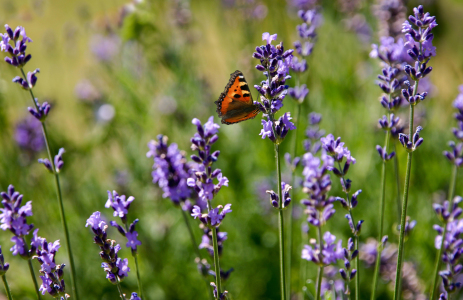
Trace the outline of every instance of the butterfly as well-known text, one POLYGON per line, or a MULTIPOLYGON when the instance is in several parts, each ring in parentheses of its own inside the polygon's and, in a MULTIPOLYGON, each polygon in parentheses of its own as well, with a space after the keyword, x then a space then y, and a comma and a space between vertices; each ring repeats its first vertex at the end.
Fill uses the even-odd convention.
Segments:
POLYGON ((254 118, 260 111, 258 107, 253 102, 252 96, 247 83, 241 71, 238 70, 231 74, 230 80, 226 86, 224 91, 220 96, 218 100, 214 102, 217 106, 217 114, 222 118, 221 122, 228 125, 254 118))

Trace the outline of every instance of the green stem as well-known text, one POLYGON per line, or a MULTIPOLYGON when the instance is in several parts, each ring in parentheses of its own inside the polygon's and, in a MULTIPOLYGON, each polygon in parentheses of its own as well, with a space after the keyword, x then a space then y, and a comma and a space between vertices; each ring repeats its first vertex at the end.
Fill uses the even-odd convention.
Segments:
POLYGON ((286 295, 285 260, 284 234, 284 221, 282 192, 281 183, 281 171, 280 164, 279 145, 274 143, 275 153, 276 165, 277 169, 278 185, 279 207, 278 211, 279 215, 279 240, 280 276, 281 299, 286 300, 286 295))
MULTIPOLYGON (((319 266, 319 267, 317 279, 317 285, 316 296, 315 300, 320 300, 321 296, 321 285, 323 273, 324 266, 322 265, 319 266)), ((321 223, 318 227, 318 235, 320 254, 320 263, 323 264, 322 249, 323 249, 322 240, 321 223)))
MULTIPOLYGON (((404 246, 405 228, 407 212, 408 201, 408 197, 410 184, 410 179, 412 158, 413 152, 408 152, 407 161, 407 165, 405 179, 404 193, 402 205, 401 220, 400 232, 399 239, 399 244, 397 262, 396 277, 395 279, 394 300, 399 300, 401 295, 401 284, 402 272, 403 256, 404 246)), ((412 141, 413 131, 414 105, 410 105, 409 128, 409 140, 412 141)), ((416 95, 418 85, 419 81, 416 81, 413 95, 416 95)))
MULTIPOLYGON (((132 255, 134 258, 136 266, 136 270, 138 286, 139 292, 138 293, 140 298, 146 300, 143 295, 142 290, 142 285, 140 277, 139 267, 138 260, 138 253, 137 253, 132 250, 132 255)), ((129 232, 129 227, 127 223, 125 223, 125 226, 126 232, 129 232)))
MULTIPOLYGON (((455 164, 453 167, 451 181, 449 187, 448 196, 448 200, 451 205, 454 196, 456 180, 457 176, 458 167, 455 164)), ((448 206, 450 207, 451 210, 452 208, 452 206, 448 206)))
POLYGON ((399 168, 398 157, 396 149, 396 146, 397 140, 394 139, 393 146, 394 147, 393 150, 396 154, 394 157, 394 169, 396 181, 396 185, 397 197, 396 195, 397 210, 398 222, 400 222, 401 218, 401 204, 400 189, 400 185, 399 168))
MULTIPOLYGON (((357 255, 356 260, 356 268, 357 272, 355 276, 356 295, 356 299, 359 300, 360 298, 360 274, 359 270, 360 266, 360 261, 359 259, 360 255, 357 255)), ((356 248, 358 251, 359 247, 359 237, 357 234, 355 237, 356 248)))
MULTIPOLYGON (((293 191, 292 200, 293 205, 289 211, 289 217, 288 240, 287 245, 288 243, 288 263, 287 267, 288 271, 288 277, 287 281, 289 286, 288 287, 288 294, 287 296, 289 299, 290 295, 291 271, 293 243, 292 235, 292 231, 294 224, 293 216, 294 216, 297 208, 295 194, 293 191)), ((297 154, 298 139, 298 135, 300 120, 301 108, 302 104, 299 102, 297 102, 297 117, 295 121, 296 125, 295 135, 294 140, 292 157, 293 161, 297 154)), ((291 168, 291 185, 294 189, 295 183, 295 168, 291 168)), ((301 288, 301 296, 302 294, 301 278, 299 278, 299 284, 296 286, 301 288)), ((302 262, 302 258, 297 261, 302 262)))
MULTIPOLYGON (((306 260, 305 259, 301 259, 300 274, 300 279, 298 280, 302 281, 300 285, 301 289, 300 300, 304 300, 305 285, 307 281, 307 266, 308 264, 306 260)), ((302 240, 301 246, 302 246, 309 243, 309 239, 308 234, 301 230, 302 235, 301 238, 301 242, 302 240)))
POLYGON ((117 284, 116 284, 121 298, 122 300, 126 300, 125 296, 122 291, 121 284, 120 286, 120 281, 117 275, 116 276, 117 284))
POLYGON ((32 261, 33 260, 29 259, 28 262, 30 273, 33 280, 34 285, 36 294, 38 300, 41 300, 41 296, 39 291, 39 287, 37 282, 33 268, 32 261))
POLYGON ((2 277, 5 289, 9 300, 13 300, 13 298, 7 281, 5 273, 4 275, 3 273, 2 277))
POLYGON ((216 277, 217 297, 216 299, 218 300, 220 299, 221 291, 221 278, 220 274, 219 255, 218 250, 217 233, 217 229, 215 226, 212 230, 213 236, 214 260, 214 262, 216 277))
MULTIPOLYGON (((435 262, 433 281, 431 293, 431 300, 436 298, 438 293, 438 289, 439 283, 438 285, 439 272, 442 254, 444 246, 445 237, 447 232, 447 223, 444 223, 444 229, 442 235, 442 239, 440 247, 435 262)), ((454 165, 452 170, 452 174, 448 193, 449 209, 451 212, 452 208, 452 199, 454 195, 455 186, 457 174, 458 166, 454 165)))
POLYGON ((143 295, 142 288, 142 283, 140 277, 138 261, 138 254, 136 253, 132 253, 133 256, 135 260, 136 268, 137 277, 139 293, 140 296, 138 296, 142 299, 146 300, 143 295))
MULTIPOLYGON (((195 237, 186 213, 185 212, 182 208, 179 208, 181 209, 183 218, 188 230, 193 247, 197 256, 201 261, 202 258, 199 249, 198 245, 197 245, 195 237)), ((210 299, 213 299, 214 297, 212 293, 212 288, 211 290, 210 285, 207 279, 204 279, 209 296, 210 299)))
POLYGON ((324 268, 323 266, 319 266, 317 281, 317 287, 316 296, 315 300, 320 300, 321 298, 321 288, 322 276, 324 268))
MULTIPOLYGON (((356 266, 357 272, 355 276, 355 285, 356 291, 355 296, 356 300, 359 300, 359 286, 360 288, 359 269, 360 264, 359 259, 359 255, 358 255, 355 261, 356 261, 356 266)), ((348 211, 355 229, 356 225, 355 220, 353 216, 352 209, 351 200, 347 191, 345 191, 346 196, 346 200, 348 203, 348 211)), ((346 183, 345 174, 343 173, 343 169, 340 162, 338 162, 339 171, 342 173, 341 177, 344 183, 345 186, 346 183)), ((356 249, 358 249, 359 242, 359 238, 357 234, 357 232, 353 232, 354 234, 354 238, 356 246, 356 249)))
POLYGON ((188 218, 184 210, 180 208, 181 212, 182 210, 182 215, 183 217, 189 233, 192 244, 196 253, 197 257, 201 258, 201 256, 198 245, 197 244, 190 224, 188 220, 188 218))
MULTIPOLYGON (((378 239, 377 255, 376 259, 372 289, 371 300, 375 300, 376 299, 375 295, 376 291, 379 274, 382 249, 381 241, 383 236, 384 220, 385 205, 386 185, 386 163, 387 163, 385 159, 383 159, 382 167, 381 180, 380 217, 380 227, 378 239)), ((390 132, 389 130, 386 131, 385 146, 384 150, 387 152, 388 148, 390 132)))
MULTIPOLYGON (((69 232, 66 220, 65 215, 58 173, 56 171, 49 141, 47 130, 44 122, 42 120, 41 124, 47 151, 55 180, 56 189, 57 193, 57 197, 59 205, 61 220, 65 235, 66 245, 70 263, 71 275, 71 286, 73 298, 77 300, 79 299, 77 290, 76 285, 76 277, 74 260, 69 236, 69 232)), ((32 89, 29 89, 30 94, 35 107, 38 111, 38 108, 32 89)), ((20 68, 22 75, 27 82, 27 78, 22 68, 20 68)))

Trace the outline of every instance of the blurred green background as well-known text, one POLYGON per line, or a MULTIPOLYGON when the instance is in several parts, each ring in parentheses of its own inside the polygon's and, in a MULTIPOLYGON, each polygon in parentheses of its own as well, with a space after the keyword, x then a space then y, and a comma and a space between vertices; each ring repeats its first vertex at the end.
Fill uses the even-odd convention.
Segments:
MULTIPOLYGON (((35 94, 40 100, 53 103, 48 122, 53 150, 65 147, 65 166, 61 176, 66 211, 77 265, 78 285, 82 299, 118 299, 117 289, 106 280, 91 231, 84 227, 87 218, 95 211, 101 211, 109 220, 113 211, 104 207, 109 189, 137 198, 130 209, 129 219, 139 218, 139 238, 143 244, 139 248, 143 285, 148 299, 206 299, 205 287, 194 263, 195 256, 180 213, 151 181, 152 159, 146 158, 147 143, 161 133, 166 135, 190 156, 189 140, 196 130, 190 120, 195 117, 204 122, 213 114, 218 122, 214 104, 229 79, 229 74, 238 69, 244 73, 250 85, 259 84, 263 77, 254 67, 257 61, 251 57, 254 48, 262 44, 262 32, 278 33, 278 41, 283 41, 288 50, 297 38, 296 25, 301 23, 291 1, 264 0, 206 1, 161 0, 129 2, 120 0, 102 1, 0 0, 0 23, 24 27, 34 42, 27 47, 33 58, 26 67, 27 71, 40 68, 35 94)), ((376 236, 378 231, 380 174, 381 163, 374 147, 385 141, 376 121, 384 112, 378 101, 380 90, 374 83, 380 69, 377 61, 369 58, 370 44, 378 42, 378 22, 373 12, 375 1, 320 1, 323 19, 313 54, 308 58, 309 72, 304 78, 310 90, 309 99, 303 105, 299 141, 303 140, 308 112, 315 111, 323 115, 322 129, 342 138, 358 162, 349 171, 353 190, 363 189, 354 216, 364 220, 361 242, 376 236), (367 38, 347 29, 346 23, 353 13, 363 15, 372 32, 367 38), (341 9, 341 2, 358 4, 351 13, 341 9)), ((262 189, 266 183, 275 190, 275 168, 272 143, 260 138, 260 118, 231 126, 222 125, 215 149, 222 150, 217 165, 231 181, 214 200, 216 204, 231 203, 233 211, 220 228, 228 233, 221 260, 223 269, 233 267, 234 271, 225 285, 233 299, 279 299, 277 217, 262 189)), ((438 221, 430 204, 445 197, 452 168, 441 153, 452 136, 450 128, 455 127, 452 104, 463 81, 463 22, 463 2, 455 0, 423 1, 407 1, 408 15, 413 7, 421 3, 437 18, 434 43, 437 47, 437 56, 430 62, 434 69, 430 77, 433 87, 432 96, 417 107, 417 113, 425 142, 414 157, 408 215, 419 222, 406 245, 406 260, 413 263, 420 277, 419 288, 427 294, 436 253, 432 225, 438 221)), ((31 105, 29 95, 10 81, 19 71, 3 62, 0 69, 0 190, 4 192, 11 183, 33 204, 34 216, 29 219, 50 242, 58 238, 64 243, 52 177, 35 161, 47 153, 24 150, 15 141, 16 124, 29 116, 26 107, 31 105)), ((25 261, 11 255, 10 232, 1 232, 0 240, 5 258, 11 265, 7 274, 15 299, 34 299, 33 287, 25 261)), ((388 173, 386 231, 392 244, 397 242, 395 188, 391 166, 388 173)), ((326 227, 345 242, 350 235, 343 209, 336 203, 337 214, 326 227)), ((119 254, 128 258, 132 273, 122 284, 125 294, 137 290, 134 261, 125 247, 119 254)), ((372 270, 361 266, 361 299, 369 299, 372 270)), ((300 253, 297 247, 293 251, 293 291, 298 281, 300 253)), ((393 298, 385 280, 379 284, 378 299, 393 298)), ((402 185, 405 169, 405 151, 398 149, 402 185)), ((283 152, 292 150, 293 131, 282 144, 283 152)), ((295 113, 295 103, 287 96, 283 110, 295 113)), ((339 182, 334 177, 331 195, 340 195, 339 182)), ((57 262, 68 262, 64 246, 57 256, 57 262)), ((111 228, 109 237, 125 243, 117 231, 111 228)), ((314 280, 316 272, 315 265, 309 264, 308 278, 314 280)), ((293 205, 297 205, 304 194, 296 188, 293 205)), ((461 173, 457 178, 456 195, 461 193, 461 173)), ((65 280, 70 291, 69 269, 65 280)), ((401 113, 406 122, 407 111, 405 107, 401 113)), ((198 242, 202 232, 198 229, 195 232, 198 242)))

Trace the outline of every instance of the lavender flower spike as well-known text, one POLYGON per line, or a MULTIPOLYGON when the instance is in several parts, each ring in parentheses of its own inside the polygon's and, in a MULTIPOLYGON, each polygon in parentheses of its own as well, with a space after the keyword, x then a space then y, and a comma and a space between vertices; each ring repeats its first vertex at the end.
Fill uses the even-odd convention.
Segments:
POLYGON ((259 59, 260 63, 256 67, 257 70, 262 71, 266 79, 259 85, 254 86, 261 95, 261 102, 254 102, 263 113, 267 120, 263 119, 262 122, 263 128, 260 134, 263 139, 268 138, 274 143, 279 144, 283 141, 288 132, 296 128, 291 121, 290 113, 286 113, 276 121, 273 115, 280 110, 283 105, 283 101, 287 94, 288 86, 285 81, 290 79, 289 70, 292 63, 292 49, 285 51, 282 43, 275 46, 270 43, 277 38, 276 34, 272 35, 265 33, 261 36, 268 44, 257 47, 253 55, 254 58, 259 59))
POLYGON ((64 274, 63 270, 65 266, 64 264, 58 265, 55 262, 55 255, 60 247, 59 239, 53 243, 47 243, 46 239, 42 239, 42 242, 39 249, 37 251, 37 256, 33 257, 40 262, 41 266, 40 273, 44 275, 40 276, 42 280, 42 284, 40 290, 43 296, 46 292, 55 298, 64 300, 71 297, 65 292, 64 274))
POLYGON ((6 23, 5 28, 7 33, 0 34, 1 38, 0 45, 0 50, 7 53, 12 57, 6 56, 4 61, 13 66, 22 68, 31 58, 31 54, 26 54, 25 52, 27 48, 27 43, 32 42, 32 40, 27 36, 24 28, 19 26, 13 31, 6 23))
POLYGON ((127 221, 127 220, 126 216, 130 207, 130 205, 133 201, 135 199, 132 195, 126 199, 125 195, 118 196, 120 195, 115 191, 111 192, 107 191, 108 195, 108 199, 105 205, 106 209, 107 208, 111 207, 114 211, 113 216, 116 217, 120 217, 124 225, 127 221))
MULTIPOLYGON (((212 239, 215 274, 221 274, 219 258, 219 237, 218 228, 226 215, 231 212, 231 204, 226 204, 225 206, 219 205, 214 209, 212 205, 212 201, 216 194, 221 190, 222 186, 228 186, 229 180, 222 173, 220 169, 213 170, 212 165, 217 161, 220 154, 218 150, 211 153, 211 147, 218 139, 218 129, 220 126, 214 122, 214 118, 210 117, 204 125, 196 118, 192 120, 192 124, 196 126, 197 131, 191 139, 192 144, 190 148, 198 153, 190 157, 197 163, 197 167, 192 170, 192 177, 188 178, 187 183, 188 186, 194 188, 197 193, 199 198, 207 203, 207 213, 202 213, 201 207, 197 205, 194 206, 191 214, 195 219, 198 218, 212 233, 212 239)), ((225 299, 228 292, 222 291, 221 276, 215 276, 214 293, 216 299, 225 299)), ((203 241, 200 245, 209 249, 209 242, 205 241, 203 236, 203 241)), ((266 38, 269 44, 274 37, 269 35, 266 38)))
POLYGON ((192 189, 188 187, 186 182, 190 175, 190 165, 186 162, 185 153, 179 150, 177 144, 173 143, 169 145, 167 143, 168 139, 167 136, 159 135, 157 137, 157 141, 152 140, 148 145, 150 150, 146 153, 147 157, 153 157, 154 161, 152 176, 153 178, 153 183, 156 183, 163 191, 163 198, 170 198, 174 204, 179 205, 192 195, 192 189))
POLYGON ((115 284, 127 277, 130 270, 127 259, 122 259, 118 257, 118 252, 122 247, 113 240, 107 239, 107 235, 106 231, 108 227, 106 223, 101 217, 101 213, 97 211, 98 212, 93 213, 87 221, 85 227, 91 226, 91 228, 94 234, 93 242, 101 248, 100 256, 103 261, 101 266, 107 274, 106 278, 113 284, 115 284))

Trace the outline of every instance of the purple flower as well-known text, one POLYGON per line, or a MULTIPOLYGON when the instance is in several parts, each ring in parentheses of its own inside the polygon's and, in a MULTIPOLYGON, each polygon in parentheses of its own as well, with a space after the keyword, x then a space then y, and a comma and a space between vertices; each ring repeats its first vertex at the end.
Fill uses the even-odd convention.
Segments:
MULTIPOLYGON (((199 249, 207 249, 211 257, 215 256, 214 255, 214 251, 212 237, 212 233, 211 229, 206 227, 204 230, 201 242, 199 246, 199 249)), ((218 252, 219 256, 222 254, 223 246, 224 241, 227 240, 228 236, 227 232, 221 232, 220 230, 220 226, 215 229, 217 230, 217 234, 218 252)))
POLYGON ((85 227, 87 227, 90 225, 93 230, 95 231, 99 231, 99 230, 103 231, 107 230, 105 228, 107 225, 105 221, 101 218, 101 214, 98 210, 97 212, 94 212, 87 221, 85 227))
POLYGON ((282 117, 278 120, 274 120, 274 114, 281 109, 283 105, 283 101, 287 94, 287 89, 286 80, 290 79, 289 70, 292 65, 292 49, 285 51, 282 43, 275 46, 270 43, 277 38, 277 34, 271 35, 265 32, 262 39, 267 40, 267 44, 256 48, 256 52, 252 53, 254 58, 259 59, 260 63, 255 68, 262 72, 266 78, 260 85, 254 86, 261 95, 261 102, 254 102, 264 114, 267 120, 262 120, 263 129, 260 134, 264 139, 267 137, 275 143, 279 144, 283 140, 287 133, 295 125, 289 126, 289 115, 284 116, 288 122, 283 123, 282 117))
POLYGON ((17 237, 19 236, 13 236, 11 239, 11 241, 15 243, 15 244, 10 250, 14 256, 18 255, 18 254, 22 256, 25 255, 26 250, 26 246, 23 238, 17 237))
MULTIPOLYGON (((63 160, 62 156, 65 152, 65 150, 64 148, 60 148, 58 153, 54 158, 54 162, 55 172, 58 173, 59 173, 64 164, 64 160, 63 160)), ((49 172, 54 173, 52 164, 48 158, 44 158, 46 159, 38 159, 38 162, 44 165, 44 166, 49 172)))
POLYGON ((64 264, 58 265, 55 261, 55 256, 60 246, 59 239, 53 243, 47 243, 46 239, 42 238, 41 241, 40 248, 37 249, 37 256, 32 257, 37 259, 41 265, 40 273, 43 275, 39 277, 42 279, 42 284, 39 290, 41 291, 43 295, 47 292, 52 296, 61 299, 65 299, 69 298, 65 291, 64 272, 63 270, 65 266, 64 264))
POLYGON ((335 140, 333 134, 329 134, 325 137, 322 137, 320 140, 322 144, 322 147, 336 162, 341 163, 345 157, 346 158, 346 162, 343 170, 339 170, 333 166, 332 170, 336 175, 343 174, 347 173, 348 167, 351 164, 355 164, 356 161, 354 157, 351 156, 350 152, 347 147, 344 147, 344 142, 341 142, 341 138, 339 137, 335 140))
POLYGON ((132 203, 135 198, 132 196, 128 197, 126 201, 126 196, 124 195, 119 196, 119 194, 115 191, 111 192, 107 191, 108 195, 108 199, 105 205, 106 209, 107 208, 111 207, 114 211, 113 216, 116 217, 116 216, 120 217, 123 223, 127 222, 126 221, 126 216, 131 203, 132 203))
POLYGON ((434 209, 447 230, 444 237, 444 229, 437 225, 433 225, 438 234, 435 240, 435 245, 438 250, 442 248, 442 261, 446 266, 445 270, 439 272, 439 274, 442 278, 444 288, 447 293, 451 293, 461 288, 461 283, 458 276, 461 272, 463 268, 459 259, 463 253, 463 241, 462 237, 463 231, 463 220, 459 219, 463 210, 457 206, 463 199, 458 196, 453 199, 452 204, 445 200, 444 205, 434 204, 434 209))
MULTIPOLYGON (((407 42, 403 45, 407 48, 407 53, 412 60, 415 61, 414 66, 408 65, 404 65, 404 70, 410 78, 418 83, 418 81, 428 75, 432 71, 432 67, 428 67, 428 63, 431 57, 436 55, 436 49, 432 44, 433 36, 432 29, 437 26, 436 17, 432 16, 428 13, 424 13, 423 5, 421 5, 414 9, 414 16, 409 16, 409 21, 405 21, 403 25, 403 30, 407 42)), ((410 104, 414 104, 425 99, 427 93, 425 93, 414 95, 409 86, 409 88, 402 91, 405 98, 410 104)))
POLYGON ((31 247, 30 251, 25 244, 24 237, 28 235, 35 225, 31 224, 27 224, 26 218, 32 215, 32 201, 28 201, 25 205, 21 206, 23 197, 19 192, 15 191, 14 186, 10 185, 8 188, 7 192, 1 192, 2 202, 3 208, 0 208, 0 226, 4 231, 8 230, 12 232, 14 235, 11 240, 16 244, 10 249, 14 256, 18 254, 28 259, 32 257, 35 253, 36 247, 31 247))
POLYGON ((128 276, 128 272, 130 272, 130 268, 128 266, 128 259, 126 258, 122 260, 121 258, 118 258, 116 262, 116 265, 119 269, 118 273, 119 277, 123 278, 128 276))
POLYGON ((25 80, 22 77, 16 76, 12 81, 19 84, 23 89, 27 90, 32 89, 35 85, 37 81, 37 79, 36 74, 40 72, 40 69, 37 69, 32 72, 28 72, 25 80))
POLYGON ((370 58, 378 58, 387 66, 391 66, 397 63, 401 63, 409 59, 405 56, 404 41, 402 38, 397 39, 397 42, 395 42, 394 38, 389 36, 384 36, 380 38, 380 45, 372 44, 372 50, 370 53, 370 58))
MULTIPOLYGON (((142 244, 138 239, 137 241, 138 232, 134 229, 139 220, 135 219, 131 224, 127 224, 127 214, 131 204, 135 198, 131 195, 126 201, 126 196, 124 195, 119 196, 115 190, 112 194, 109 190, 108 193, 108 199, 105 205, 108 209, 110 207, 114 210, 113 217, 120 217, 124 227, 123 227, 114 221, 109 222, 112 226, 118 229, 119 233, 126 237, 128 241, 125 245, 132 250, 132 254, 137 254, 137 246, 142 244)), ((97 214, 92 220, 88 219, 87 224, 89 220, 94 224, 97 222, 102 222, 106 225, 103 221, 100 221, 100 216, 98 211, 97 214)), ((101 228, 101 223, 97 228, 101 228)), ((94 230, 97 235, 99 232, 94 230)))
POLYGON ((217 206, 217 208, 210 209, 210 210, 207 214, 203 214, 201 213, 201 209, 200 207, 195 205, 193 208, 193 213, 190 214, 195 218, 199 218, 201 222, 205 224, 205 225, 217 227, 221 224, 221 221, 225 218, 226 214, 227 214, 233 211, 229 208, 231 208, 231 204, 226 204, 224 208, 222 205, 217 206))
POLYGON ((320 138, 324 136, 325 132, 324 130, 320 130, 319 124, 322 118, 321 114, 313 112, 308 115, 309 123, 305 134, 307 139, 303 141, 304 148, 306 152, 311 152, 313 155, 320 151, 321 145, 320 138))
POLYGON ((268 120, 270 121, 261 120, 263 127, 263 129, 261 129, 261 133, 258 135, 262 135, 262 139, 264 139, 267 137, 271 140, 273 141, 275 138, 273 134, 272 121, 268 120))
POLYGON ((267 41, 267 45, 270 45, 272 41, 276 40, 277 38, 277 34, 274 34, 272 35, 267 32, 262 34, 262 40, 263 40, 267 41))
POLYGON ((322 241, 322 249, 314 240, 312 245, 304 245, 304 249, 302 251, 302 258, 315 263, 318 265, 325 266, 336 263, 336 261, 344 257, 344 252, 342 246, 342 242, 340 239, 336 245, 335 243, 336 237, 329 232, 325 232, 323 236, 324 244, 322 241))
POLYGON ((420 126, 418 126, 415 133, 413 135, 411 141, 408 136, 409 135, 403 134, 399 134, 399 140, 407 152, 412 152, 416 150, 423 142, 424 140, 419 134, 420 132, 423 128, 420 126))
POLYGON ((402 34, 402 25, 406 17, 406 11, 407 9, 401 0, 381 0, 378 4, 373 6, 374 15, 379 19, 379 36, 390 36, 395 38, 402 34))
MULTIPOLYGON (((106 224, 101 218, 100 212, 94 212, 87 221, 86 227, 90 225, 94 234, 94 243, 98 245, 101 251, 100 256, 103 261, 101 266, 107 274, 106 277, 112 284, 117 284, 119 278, 120 281, 127 276, 130 269, 128 266, 128 260, 119 258, 118 253, 121 247, 115 240, 108 239, 106 231, 108 227, 106 224)), ((111 222, 111 225, 117 227, 122 234, 128 238, 129 242, 127 243, 127 247, 131 247, 132 253, 136 253, 136 246, 141 244, 136 238, 138 234, 135 230, 135 224, 138 222, 137 218, 130 226, 128 231, 124 231, 124 229, 115 222, 111 222)))
POLYGON ((45 142, 42 134, 41 123, 34 118, 31 118, 30 116, 23 119, 16 124, 15 133, 15 138, 16 142, 20 148, 24 150, 31 155, 44 149, 45 145, 45 142))
MULTIPOLYGON (((297 73, 301 73, 305 72, 308 68, 307 61, 304 59, 299 59, 298 57, 294 56, 292 59, 292 65, 291 67, 293 71, 297 73)), ((295 48, 297 49, 296 45, 297 46, 300 47, 303 47, 299 44, 295 43, 295 48)), ((302 51, 304 50, 299 50, 302 51)))
POLYGON ((9 267, 9 263, 5 263, 3 254, 0 245, 0 276, 3 276, 8 271, 9 267))
POLYGON ((135 292, 134 291, 131 295, 131 296, 130 300, 142 300, 139 296, 138 298, 138 294, 135 292))
POLYGON ((358 256, 359 252, 355 247, 354 242, 352 238, 349 238, 348 242, 347 243, 347 248, 343 249, 344 268, 340 269, 339 272, 341 276, 346 283, 347 288, 349 286, 349 282, 353 280, 357 272, 357 270, 355 269, 351 269, 351 262, 358 256))
MULTIPOLYGON (((159 187, 163 190, 163 198, 170 198, 173 203, 177 205, 183 202, 192 195, 192 190, 188 187, 187 182, 191 172, 190 170, 190 166, 186 161, 184 152, 179 150, 177 144, 173 143, 169 145, 167 143, 167 137, 162 135, 157 136, 158 141, 152 140, 148 145, 150 151, 147 152, 147 157, 153 157, 154 161, 152 176, 153 178, 153 183, 157 183, 159 187)), ((209 124, 207 130, 209 135, 217 129, 213 126, 209 124)))
POLYGON ((28 107, 28 111, 38 120, 42 122, 46 119, 48 115, 51 108, 51 106, 47 103, 49 102, 44 102, 41 104, 39 103, 37 98, 34 99, 36 105, 34 108, 30 107, 28 107))
POLYGON ((294 87, 289 89, 288 92, 290 96, 300 103, 302 103, 309 93, 309 90, 305 84, 302 84, 304 85, 294 87))
POLYGON ((16 67, 23 67, 31 58, 30 54, 26 55, 25 50, 26 52, 27 47, 26 43, 32 42, 32 40, 27 36, 23 27, 18 26, 14 31, 7 25, 5 25, 6 33, 0 34, 2 38, 0 42, 0 50, 7 53, 11 55, 11 57, 5 57, 5 60, 7 63, 16 67), (20 38, 22 35, 22 39, 20 38))
POLYGON ((463 111, 463 85, 460 85, 459 88, 459 93, 456 99, 454 100, 453 105, 454 107, 460 111, 463 111))
POLYGON ((194 151, 198 151, 198 155, 192 155, 191 159, 198 164, 194 169, 192 167, 190 177, 187 181, 187 186, 194 188, 201 200, 205 202, 210 202, 223 186, 228 186, 228 179, 222 175, 221 169, 215 169, 213 172, 211 168, 213 162, 217 161, 220 154, 218 150, 211 153, 211 147, 218 139, 218 131, 219 125, 213 122, 213 117, 210 117, 203 127, 200 121, 195 118, 192 122, 197 128, 197 132, 191 139, 192 144, 191 149, 194 151), (214 185, 214 179, 217 179, 218 183, 214 185))
POLYGON ((132 248, 132 250, 136 250, 138 245, 141 245, 141 242, 138 240, 137 239, 138 234, 135 230, 134 232, 126 232, 126 236, 128 240, 126 247, 132 248))
POLYGON ((294 123, 290 122, 291 118, 290 113, 287 112, 281 116, 278 120, 272 122, 267 115, 268 121, 262 120, 263 128, 260 134, 264 140, 267 137, 272 141, 278 144, 282 142, 286 136, 289 131, 296 129, 294 123))

